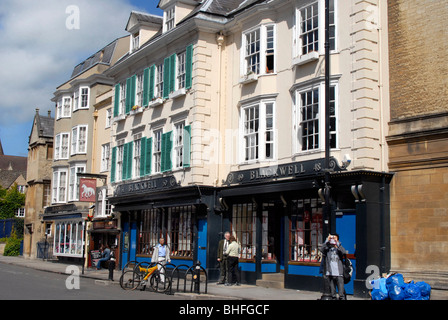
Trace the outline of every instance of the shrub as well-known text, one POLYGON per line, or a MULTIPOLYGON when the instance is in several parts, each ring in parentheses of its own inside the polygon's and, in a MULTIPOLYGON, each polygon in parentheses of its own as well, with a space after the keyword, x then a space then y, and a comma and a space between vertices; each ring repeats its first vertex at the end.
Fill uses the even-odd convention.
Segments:
POLYGON ((22 240, 17 238, 15 230, 12 233, 10 238, 7 238, 7 239, 3 255, 6 256, 19 256, 20 252, 21 241, 22 240))

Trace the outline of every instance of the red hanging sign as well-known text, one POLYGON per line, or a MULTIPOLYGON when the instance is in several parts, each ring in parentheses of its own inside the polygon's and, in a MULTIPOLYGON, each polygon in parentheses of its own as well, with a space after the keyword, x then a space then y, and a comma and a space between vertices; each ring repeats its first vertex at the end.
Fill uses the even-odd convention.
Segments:
POLYGON ((95 202, 96 200, 96 179, 90 179, 80 178, 79 183, 79 201, 84 202, 95 202))

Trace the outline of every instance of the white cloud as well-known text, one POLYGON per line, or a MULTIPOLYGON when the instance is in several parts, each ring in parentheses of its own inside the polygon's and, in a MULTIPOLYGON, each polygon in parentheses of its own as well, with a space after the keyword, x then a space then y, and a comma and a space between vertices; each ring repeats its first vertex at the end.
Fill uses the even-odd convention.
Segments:
POLYGON ((126 34, 124 30, 130 12, 132 8, 126 0, 3 0, 0 9, 0 84, 0 127, 5 130, 9 124, 32 121, 36 107, 44 111, 51 109, 54 116, 54 106, 50 100, 57 86, 68 80, 74 67, 88 57, 115 39, 126 34), (67 20, 72 21, 70 14, 66 13, 66 8, 72 4, 79 9, 79 29, 67 29, 67 20))

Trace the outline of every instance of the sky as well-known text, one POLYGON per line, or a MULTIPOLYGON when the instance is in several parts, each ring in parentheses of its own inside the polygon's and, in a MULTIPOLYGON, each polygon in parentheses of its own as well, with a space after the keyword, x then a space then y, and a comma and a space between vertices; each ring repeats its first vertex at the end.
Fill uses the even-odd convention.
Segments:
POLYGON ((160 0, 1 0, 0 11, 0 139, 5 155, 27 156, 28 141, 37 107, 42 115, 47 115, 49 109, 55 117, 54 104, 51 100, 57 87, 69 79, 75 66, 117 38, 126 35, 125 27, 131 11, 136 10, 158 15, 162 15, 162 11, 156 6, 160 0))

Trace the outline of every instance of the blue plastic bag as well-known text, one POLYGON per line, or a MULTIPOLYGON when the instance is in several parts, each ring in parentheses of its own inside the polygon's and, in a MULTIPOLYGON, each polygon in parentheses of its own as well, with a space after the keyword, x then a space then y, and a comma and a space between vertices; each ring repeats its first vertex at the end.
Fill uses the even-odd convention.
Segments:
POLYGON ((430 300, 431 287, 428 283, 421 281, 414 284, 420 288, 421 295, 421 299, 424 300, 430 300))
POLYGON ((371 296, 372 300, 384 300, 388 299, 388 293, 386 292, 384 292, 380 289, 373 289, 371 293, 371 296))
POLYGON ((396 274, 389 276, 386 280, 386 286, 390 300, 404 300, 405 296, 404 290, 405 286, 404 280, 402 275, 400 274, 396 274))
POLYGON ((378 278, 380 279, 372 280, 371 283, 372 287, 373 285, 373 289, 378 289, 380 290, 387 295, 388 291, 387 293, 386 282, 386 278, 378 278))
POLYGON ((404 289, 404 300, 422 300, 421 291, 420 287, 418 286, 412 281, 411 283, 407 284, 406 285, 404 289))
POLYGON ((405 284, 404 279, 402 274, 396 274, 389 276, 386 280, 386 287, 391 286, 395 286, 404 287, 405 284))

